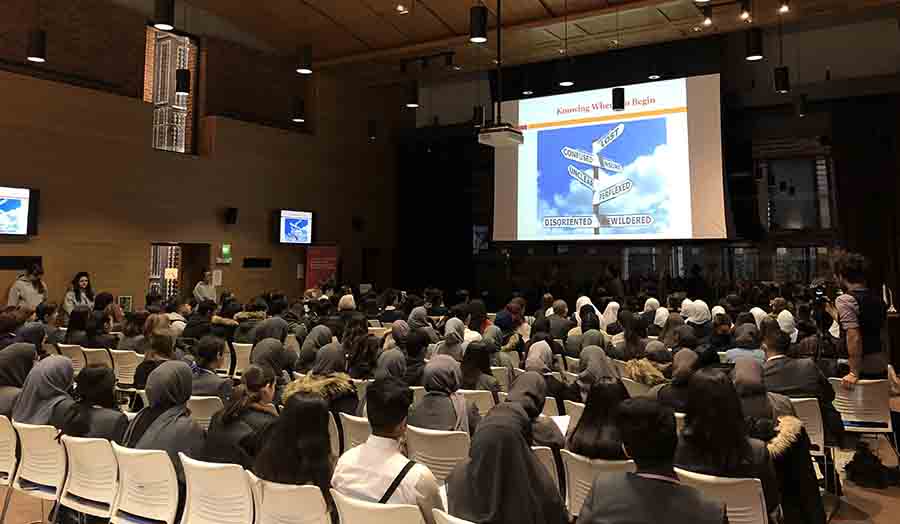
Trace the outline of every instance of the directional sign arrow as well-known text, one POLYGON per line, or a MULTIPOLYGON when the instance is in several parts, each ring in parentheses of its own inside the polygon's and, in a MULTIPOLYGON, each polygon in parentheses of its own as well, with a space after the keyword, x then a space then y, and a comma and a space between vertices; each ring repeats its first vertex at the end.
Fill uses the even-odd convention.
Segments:
POLYGON ((623 170, 623 166, 618 163, 603 157, 600 157, 600 167, 604 170, 617 173, 621 173, 623 170))
POLYGON ((593 166, 600 167, 597 158, 594 154, 569 147, 564 147, 561 151, 562 155, 567 159, 573 161, 593 166))
POLYGON ((594 199, 593 204, 601 204, 610 201, 623 195, 631 190, 633 186, 632 180, 627 179, 624 181, 613 185, 594 193, 594 199))
POLYGON ((593 191, 593 180, 592 175, 586 173, 571 165, 568 165, 568 171, 569 175, 584 186, 593 191))
POLYGON ((593 142, 593 148, 595 154, 604 149, 619 137, 620 137, 624 130, 624 124, 619 124, 602 137, 594 141, 593 142))

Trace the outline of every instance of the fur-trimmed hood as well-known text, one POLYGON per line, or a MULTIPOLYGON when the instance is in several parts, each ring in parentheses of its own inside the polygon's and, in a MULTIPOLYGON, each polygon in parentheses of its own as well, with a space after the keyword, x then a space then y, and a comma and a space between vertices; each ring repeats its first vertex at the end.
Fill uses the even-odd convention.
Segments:
POLYGON ((300 393, 319 396, 326 400, 332 400, 343 396, 350 393, 356 394, 356 387, 350 378, 346 373, 336 373, 329 375, 322 376, 314 375, 307 375, 293 381, 287 385, 283 394, 283 402, 293 394, 300 393))
POLYGON ((234 319, 239 322, 247 320, 255 320, 259 321, 264 320, 268 317, 265 311, 243 311, 235 314, 234 319))
POLYGON ((768 450, 773 459, 783 455, 800 437, 803 427, 802 422, 799 418, 791 416, 783 416, 778 418, 778 424, 774 429, 777 433, 772 438, 768 440, 767 445, 768 450))

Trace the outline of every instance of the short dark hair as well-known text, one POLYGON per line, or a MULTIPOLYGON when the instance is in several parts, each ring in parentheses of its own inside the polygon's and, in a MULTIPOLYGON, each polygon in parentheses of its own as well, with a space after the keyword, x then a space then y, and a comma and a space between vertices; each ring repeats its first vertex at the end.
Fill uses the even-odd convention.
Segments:
POLYGON ((865 275, 868 268, 868 260, 861 254, 848 252, 840 255, 834 260, 834 270, 835 274, 841 276, 850 282, 860 284, 866 281, 865 275))
POLYGON ((737 316, 735 323, 735 327, 738 327, 744 324, 751 324, 755 325, 756 323, 755 319, 751 313, 747 312, 740 312, 737 316))
POLYGON ((213 314, 217 308, 217 304, 212 300, 207 299, 200 302, 197 308, 197 312, 202 316, 208 316, 213 314))
POLYGON ((421 329, 414 329, 408 335, 406 341, 406 351, 409 357, 418 357, 423 353, 429 344, 430 340, 427 333, 421 329))
POLYGON ((253 312, 268 311, 268 305, 266 301, 261 297, 256 297, 253 301, 249 303, 245 306, 245 310, 249 312, 253 312))
POLYGON ((15 332, 19 326, 18 315, 16 315, 15 308, 9 308, 9 310, 0 313, 0 332, 7 333, 15 332))
POLYGON ((94 303, 94 311, 102 311, 110 304, 115 303, 115 298, 111 293, 107 292, 100 292, 95 296, 94 303))
POLYGON ((413 399, 412 391, 402 380, 391 376, 376 379, 367 387, 366 396, 368 418, 373 431, 380 432, 393 430, 407 418, 408 412, 413 399))
POLYGON ((763 342, 768 350, 777 354, 786 354, 790 346, 790 337, 781 330, 777 320, 770 317, 765 317, 760 323, 760 331, 763 342))
POLYGON ((58 309, 58 304, 54 302, 43 302, 38 305, 35 312, 38 321, 46 323, 49 317, 54 315, 58 309))
POLYGON ((191 350, 197 355, 197 363, 202 367, 208 369, 208 366, 216 362, 226 349, 225 340, 216 336, 208 335, 201 338, 191 350))
POLYGON ((169 359, 174 359, 176 355, 175 354, 174 344, 175 340, 173 336, 167 333, 152 333, 150 336, 150 347, 152 352, 156 355, 160 355, 169 359))
POLYGON ((632 398, 622 402, 617 409, 616 422, 621 434, 622 440, 628 454, 639 467, 650 466, 668 465, 673 462, 678 440, 674 413, 669 407, 653 399, 645 398, 632 398))
POLYGON ((684 325, 680 325, 675 331, 676 347, 683 348, 695 349, 699 344, 696 334, 692 326, 684 325))
POLYGON ((731 327, 732 323, 730 316, 726 314, 718 313, 720 314, 716 314, 713 320, 713 328, 714 330, 720 327, 724 326, 731 327))
POLYGON ((287 298, 282 295, 277 295, 272 297, 272 299, 269 303, 269 315, 274 316, 281 315, 284 311, 288 309, 289 304, 287 298))

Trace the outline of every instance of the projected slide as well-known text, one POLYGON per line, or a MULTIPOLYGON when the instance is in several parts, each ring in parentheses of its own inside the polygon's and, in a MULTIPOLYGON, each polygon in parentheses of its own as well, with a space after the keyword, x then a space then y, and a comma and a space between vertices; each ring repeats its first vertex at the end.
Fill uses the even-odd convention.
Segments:
POLYGON ((495 240, 595 240, 725 238, 718 94, 718 78, 716 74, 710 107, 689 107, 689 79, 678 79, 627 86, 625 111, 612 111, 612 89, 596 90, 506 103, 525 137, 524 144, 517 149, 496 151, 495 240), (715 120, 705 136, 692 136, 690 117, 700 122, 715 120), (714 212, 696 213, 694 207, 702 198, 714 212), (516 194, 510 195, 506 184, 501 188, 504 179, 512 182, 516 194))
POLYGON ((28 222, 29 200, 30 191, 27 189, 4 187, 0 186, 0 235, 26 235, 28 230, 28 222))
POLYGON ((300 244, 309 244, 312 240, 312 214, 308 212, 296 211, 282 210, 280 216, 279 230, 281 243, 300 244))

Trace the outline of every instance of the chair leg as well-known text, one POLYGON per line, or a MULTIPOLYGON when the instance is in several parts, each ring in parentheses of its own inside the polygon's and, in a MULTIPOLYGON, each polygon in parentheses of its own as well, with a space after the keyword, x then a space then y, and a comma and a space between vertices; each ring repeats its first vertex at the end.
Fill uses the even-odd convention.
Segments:
POLYGON ((0 524, 2 524, 5 522, 5 518, 7 514, 9 506, 11 503, 11 497, 13 489, 12 488, 12 483, 11 481, 7 488, 3 509, 1 514, 0 512, 0 524))

